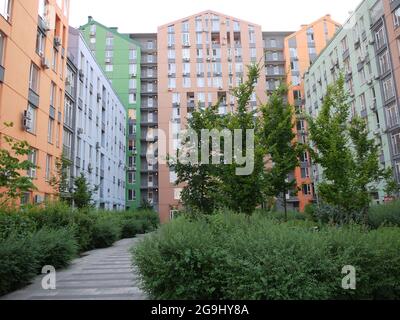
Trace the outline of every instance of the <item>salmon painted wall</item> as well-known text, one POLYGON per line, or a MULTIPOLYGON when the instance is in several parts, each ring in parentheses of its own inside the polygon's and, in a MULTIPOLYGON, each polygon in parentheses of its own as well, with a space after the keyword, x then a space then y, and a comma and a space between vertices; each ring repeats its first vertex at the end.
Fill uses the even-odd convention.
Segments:
POLYGON ((44 55, 50 63, 50 69, 44 70, 41 66, 41 58, 36 52, 36 42, 38 26, 38 0, 12 0, 11 17, 9 21, 0 15, 0 29, 4 34, 6 38, 3 66, 5 70, 4 83, 0 83, 0 123, 13 122, 14 128, 6 128, 2 125, 0 131, 2 137, 0 146, 5 147, 3 136, 8 135, 18 140, 26 140, 34 148, 38 150, 38 164, 39 168, 34 183, 38 190, 31 195, 31 201, 34 195, 44 196, 53 194, 54 190, 45 179, 46 161, 47 153, 53 157, 51 174, 55 174, 55 168, 56 158, 61 156, 62 150, 62 126, 64 98, 64 76, 66 68, 66 51, 64 60, 62 56, 63 48, 67 48, 68 38, 68 16, 69 8, 59 8, 56 2, 68 5, 69 1, 62 1, 50 0, 49 4, 53 13, 52 20, 56 21, 56 28, 47 32, 44 55), (37 109, 36 130, 35 134, 28 133, 22 126, 22 116, 28 105, 28 100, 30 69, 32 61, 39 69, 39 105, 37 109), (53 136, 52 143, 48 143, 48 129, 50 109, 50 90, 52 80, 56 85, 56 101, 54 106, 56 113, 53 130, 53 136), (57 71, 53 70, 51 66, 55 35, 61 37, 61 44, 58 48, 57 63, 57 71), (59 123, 59 111, 62 115, 59 123))

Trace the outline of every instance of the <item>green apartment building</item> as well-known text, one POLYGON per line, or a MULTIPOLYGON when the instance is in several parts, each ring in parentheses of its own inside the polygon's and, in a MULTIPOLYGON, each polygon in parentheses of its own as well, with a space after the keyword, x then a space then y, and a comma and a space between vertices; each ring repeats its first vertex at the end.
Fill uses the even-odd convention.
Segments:
MULTIPOLYGON (((364 0, 356 9, 352 15, 335 36, 325 49, 314 62, 305 75, 306 110, 311 116, 316 117, 321 109, 322 100, 326 93, 327 86, 336 81, 340 73, 344 74, 347 88, 350 96, 350 102, 352 106, 352 115, 358 115, 367 120, 371 139, 375 138, 381 150, 380 161, 383 168, 393 167, 392 151, 392 140, 390 132, 392 120, 397 113, 393 80, 388 69, 389 60, 385 58, 387 49, 382 46, 386 37, 385 32, 380 29, 375 31, 373 26, 381 19, 377 7, 383 3, 379 0, 364 0)), ((313 178, 316 184, 324 179, 322 169, 314 165, 313 172, 313 178)), ((381 203, 385 200, 384 185, 380 185, 377 193, 373 195, 376 203, 381 203)), ((381 14, 383 18, 383 9, 381 14)))
POLYGON ((127 149, 120 151, 126 153, 127 172, 126 177, 126 208, 138 208, 141 204, 141 174, 137 172, 137 168, 141 168, 141 146, 140 142, 141 136, 141 115, 140 111, 141 101, 141 49, 139 44, 128 36, 119 33, 117 28, 109 28, 97 22, 90 16, 87 23, 79 28, 90 47, 99 64, 104 70, 117 94, 127 110, 128 117, 127 130, 127 149))

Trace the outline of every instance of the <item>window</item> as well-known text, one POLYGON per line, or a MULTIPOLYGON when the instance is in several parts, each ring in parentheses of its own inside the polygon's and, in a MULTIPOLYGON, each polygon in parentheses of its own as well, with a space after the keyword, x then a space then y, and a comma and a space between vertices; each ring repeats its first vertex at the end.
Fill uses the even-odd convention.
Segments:
POLYGON ((54 82, 51 82, 50 99, 50 105, 54 107, 55 107, 56 97, 56 86, 54 82))
POLYGON ((45 36, 39 29, 37 33, 36 46, 36 53, 40 56, 42 56, 44 54, 45 46, 45 36))
POLYGON ((135 104, 136 102, 136 95, 135 93, 131 93, 130 95, 129 93, 129 104, 135 104))
POLYGON ((51 155, 46 155, 46 166, 45 177, 46 181, 50 181, 51 177, 51 172, 52 164, 53 160, 51 155))
POLYGON ((386 45, 385 31, 383 26, 375 33, 376 43, 377 48, 381 48, 385 43, 386 45))
POLYGON ((394 27, 397 28, 400 26, 400 8, 397 8, 393 13, 394 27))
POLYGON ((133 90, 137 88, 137 83, 136 79, 130 79, 129 82, 129 89, 133 90))
POLYGON ((106 40, 106 46, 110 47, 113 46, 114 42, 114 38, 112 37, 107 37, 106 40))
POLYGON ((400 153, 400 133, 399 133, 392 135, 392 139, 393 151, 394 155, 399 155, 400 153))
POLYGON ((383 81, 384 94, 385 100, 388 100, 394 96, 394 92, 393 81, 391 77, 383 81))
POLYGON ((32 63, 31 65, 29 83, 29 89, 38 94, 39 92, 39 69, 36 65, 32 63))
MULTIPOLYGON (((38 158, 38 152, 36 149, 32 149, 28 156, 28 161, 32 163, 35 166, 37 166, 38 158)), ((32 179, 36 178, 37 171, 36 167, 34 168, 30 168, 27 172, 28 177, 32 178, 32 179)))
POLYGON ((53 144, 53 138, 54 124, 54 120, 51 118, 49 118, 48 125, 48 143, 53 144))
POLYGON ((53 71, 55 71, 56 73, 57 69, 58 53, 57 49, 55 48, 53 48, 52 55, 52 67, 53 71))
POLYGON ((136 194, 135 190, 129 189, 128 192, 128 201, 132 201, 136 200, 136 194))
POLYGON ((136 173, 134 172, 128 172, 128 183, 130 184, 134 184, 136 181, 136 173))
POLYGON ((399 116, 397 106, 396 104, 393 104, 387 108, 387 113, 388 127, 393 127, 399 124, 399 116))
POLYGON ((11 1, 13 0, 0 0, 0 15, 4 17, 5 19, 9 21, 11 16, 11 1))
POLYGON ((112 72, 113 70, 113 65, 111 64, 107 64, 105 67, 105 71, 108 72, 112 72))
POLYGON ((302 190, 304 195, 310 195, 312 194, 312 190, 311 185, 307 184, 304 184, 302 190))
POLYGON ((25 128, 27 132, 34 134, 36 133, 36 125, 37 113, 37 109, 31 105, 29 105, 26 112, 27 112, 26 119, 24 120, 25 122, 25 128))
POLYGON ((137 65, 135 64, 130 64, 129 67, 129 74, 132 75, 136 76, 137 72, 137 65))
POLYGON ((380 56, 379 57, 379 61, 381 72, 382 75, 390 70, 390 64, 389 53, 388 51, 384 51, 386 52, 380 56))
POLYGON ((130 49, 129 54, 129 59, 132 60, 136 60, 137 58, 137 53, 136 49, 130 49))
POLYGON ((4 34, 0 32, 0 66, 3 66, 4 60, 5 43, 5 36, 4 34))

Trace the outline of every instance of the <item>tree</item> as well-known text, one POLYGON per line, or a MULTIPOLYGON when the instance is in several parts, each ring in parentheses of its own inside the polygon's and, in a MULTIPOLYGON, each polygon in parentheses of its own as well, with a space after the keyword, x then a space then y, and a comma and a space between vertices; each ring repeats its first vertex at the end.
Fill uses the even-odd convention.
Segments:
POLYGON ((289 180, 289 175, 294 172, 295 168, 299 166, 299 156, 301 151, 305 149, 294 140, 296 136, 293 130, 294 125, 293 121, 294 117, 293 107, 286 103, 287 89, 284 85, 278 89, 272 93, 267 104, 261 107, 262 115, 262 124, 261 122, 263 142, 268 153, 270 162, 273 165, 267 169, 266 180, 266 193, 271 196, 280 197, 283 199, 285 215, 287 221, 287 203, 286 194, 291 190, 297 190, 295 178, 289 180))
POLYGON ((69 202, 71 199, 71 193, 69 183, 69 171, 72 163, 63 153, 62 157, 57 159, 56 164, 56 174, 51 177, 50 184, 54 189, 60 200, 69 202))
POLYGON ((82 172, 81 175, 74 180, 74 190, 72 194, 72 199, 75 206, 80 209, 93 207, 93 205, 92 201, 93 193, 97 191, 97 187, 93 189, 92 190, 86 178, 82 172))
MULTIPOLYGON (((25 141, 18 141, 8 136, 4 136, 4 139, 8 146, 8 148, 0 148, 0 188, 5 190, 0 193, 1 205, 3 205, 10 201, 21 197, 26 192, 37 190, 31 178, 27 175, 27 171, 37 168, 36 165, 27 159, 32 151, 30 145, 25 141)), ((5 127, 9 128, 13 127, 13 123, 4 123, 5 127)))
POLYGON ((257 110, 249 109, 249 104, 260 76, 260 67, 255 64, 248 66, 247 80, 238 87, 233 90, 233 94, 236 98, 238 106, 237 111, 227 115, 224 122, 224 126, 234 134, 237 129, 241 130, 241 142, 238 146, 240 150, 233 149, 233 153, 236 155, 232 164, 221 164, 221 175, 220 179, 223 181, 222 192, 225 205, 229 208, 236 212, 241 212, 247 214, 252 214, 257 207, 263 202, 264 197, 263 193, 265 166, 264 160, 266 153, 260 134, 257 117, 257 110), (246 151, 246 156, 253 166, 252 171, 245 174, 238 174, 238 169, 242 168, 243 164, 238 161, 242 154, 242 149, 246 151), (247 141, 247 137, 249 133, 253 133, 254 141, 247 141))
POLYGON ((362 213, 366 221, 369 206, 371 202, 371 193, 375 191, 379 183, 387 181, 388 185, 393 186, 391 179, 392 174, 387 170, 380 168, 379 161, 379 149, 374 139, 368 137, 367 122, 356 115, 350 121, 350 113, 351 107, 344 86, 344 79, 342 75, 336 83, 328 87, 327 93, 324 99, 321 111, 316 119, 309 118, 310 138, 317 150, 310 149, 314 162, 322 166, 325 180, 318 185, 319 193, 323 201, 329 204, 337 206, 345 211, 347 215, 362 213))
POLYGON ((202 110, 194 111, 188 122, 189 135, 181 141, 185 146, 178 151, 175 161, 172 161, 171 165, 178 177, 177 184, 185 183, 181 196, 185 206, 204 213, 212 213, 217 207, 226 207, 235 211, 251 214, 262 201, 263 196, 262 191, 264 168, 264 150, 259 139, 255 114, 254 110, 249 110, 249 102, 260 74, 260 67, 253 65, 249 67, 248 80, 233 91, 238 103, 238 109, 227 115, 218 115, 218 110, 221 100, 214 106, 202 110), (218 132, 220 136, 216 140, 211 136, 203 136, 204 130, 218 132), (244 158, 253 165, 248 172, 242 173, 244 158), (201 153, 203 161, 203 151, 207 151, 207 163, 198 161, 201 153), (182 154, 188 158, 192 157, 194 161, 181 161, 182 154), (226 159, 225 154, 235 155, 230 160, 226 159), (253 133, 254 141, 248 138, 249 134, 253 133), (236 144, 232 143, 233 137, 240 142, 236 144), (242 149, 246 149, 246 158, 242 154, 242 149))
MULTIPOLYGON (((177 184, 186 183, 182 191, 181 198, 184 204, 187 209, 206 214, 211 214, 221 203, 220 193, 221 187, 221 182, 218 178, 216 165, 210 164, 205 164, 200 161, 200 156, 202 144, 200 139, 193 139, 193 136, 186 135, 182 141, 185 146, 185 150, 186 154, 191 154, 195 156, 197 161, 181 161, 180 153, 182 149, 178 151, 175 159, 170 158, 171 168, 177 173, 177 184)), ((188 127, 197 138, 201 136, 202 129, 211 129, 220 127, 221 122, 221 118, 217 111, 217 105, 205 109, 199 108, 192 113, 192 117, 188 121, 188 127)))

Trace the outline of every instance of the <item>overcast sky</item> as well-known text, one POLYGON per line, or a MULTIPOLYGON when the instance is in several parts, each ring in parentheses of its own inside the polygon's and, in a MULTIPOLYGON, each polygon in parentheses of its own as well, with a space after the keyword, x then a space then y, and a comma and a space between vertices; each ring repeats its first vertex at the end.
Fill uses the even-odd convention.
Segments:
POLYGON ((70 24, 75 27, 85 24, 89 15, 93 16, 96 20, 108 26, 119 27, 120 32, 157 32, 157 26, 206 10, 213 10, 261 25, 264 31, 293 31, 299 29, 301 24, 310 23, 322 16, 330 13, 333 19, 340 23, 344 23, 349 16, 349 12, 355 9, 362 0, 337 0, 333 1, 319 0, 71 0, 71 11, 70 24))

